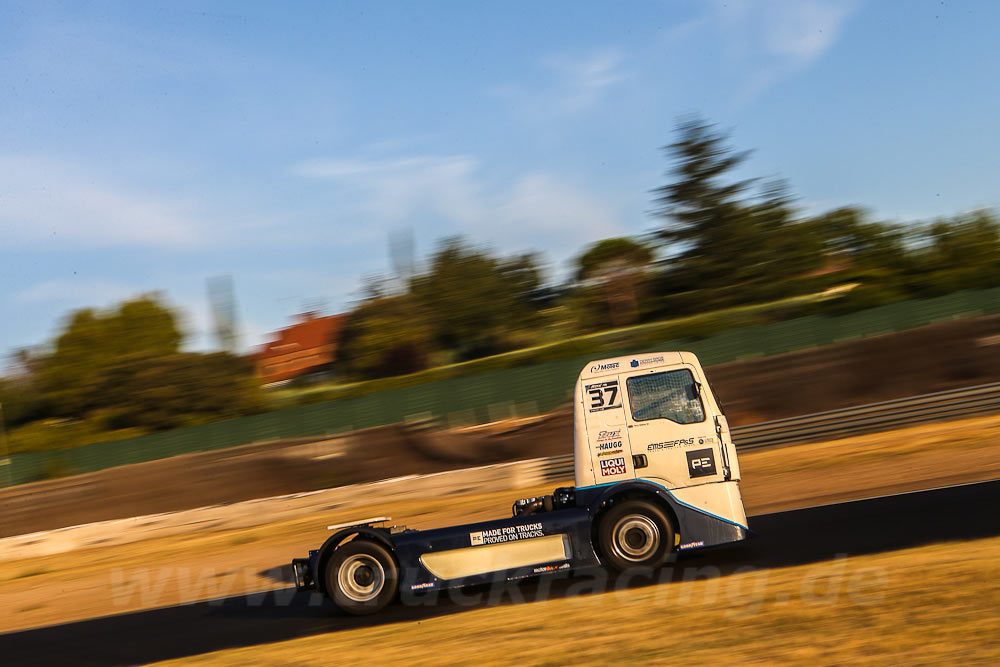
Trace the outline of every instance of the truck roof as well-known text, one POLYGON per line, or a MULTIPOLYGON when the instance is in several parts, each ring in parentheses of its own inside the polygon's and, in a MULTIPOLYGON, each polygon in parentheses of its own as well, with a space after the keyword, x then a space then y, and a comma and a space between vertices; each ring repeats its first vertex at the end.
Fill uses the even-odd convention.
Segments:
POLYGON ((698 365, 697 357, 693 353, 685 351, 672 351, 668 352, 652 352, 595 360, 587 363, 581 371, 579 379, 584 379, 616 374, 633 369, 641 368, 646 369, 664 366, 672 366, 683 363, 698 365))

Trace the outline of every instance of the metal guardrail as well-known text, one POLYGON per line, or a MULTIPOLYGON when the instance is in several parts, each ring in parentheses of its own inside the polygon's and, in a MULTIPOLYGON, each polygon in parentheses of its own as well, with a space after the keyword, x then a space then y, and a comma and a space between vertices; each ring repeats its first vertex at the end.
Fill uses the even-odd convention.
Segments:
POLYGON ((875 403, 733 428, 733 438, 738 450, 812 442, 895 429, 919 424, 1000 412, 1000 382, 875 403))
MULTIPOLYGON (((951 420, 980 415, 1000 413, 1000 382, 993 383, 840 409, 732 428, 732 435, 738 451, 769 447, 794 445, 891 430, 926 423, 951 420)), ((546 459, 544 473, 548 480, 566 480, 574 475, 573 455, 562 455, 546 459)))

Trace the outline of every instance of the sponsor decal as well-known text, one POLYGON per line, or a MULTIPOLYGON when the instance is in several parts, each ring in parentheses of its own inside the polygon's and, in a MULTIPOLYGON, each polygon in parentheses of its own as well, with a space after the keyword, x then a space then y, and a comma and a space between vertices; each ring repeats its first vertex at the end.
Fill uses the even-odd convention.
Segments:
POLYGON ((704 449, 685 451, 687 459, 689 474, 691 478, 710 476, 717 474, 713 448, 708 448, 704 449))
POLYGON ((680 439, 649 444, 647 447, 647 451, 651 451, 691 445, 695 444, 695 439, 693 436, 692 438, 680 439))
POLYGON ((633 369, 642 366, 664 362, 664 356, 657 356, 655 357, 640 359, 635 359, 631 360, 630 365, 633 369))
POLYGON ((602 476, 611 476, 623 474, 626 472, 625 461, 624 456, 611 459, 606 459, 599 462, 602 476))
POLYGON ((621 454, 623 450, 621 449, 615 449, 615 450, 600 452, 596 456, 600 457, 612 455, 621 454))
POLYGON ((570 567, 570 563, 565 563, 559 566, 553 565, 533 568, 532 572, 535 574, 550 572, 566 569, 570 567))
POLYGON ((411 586, 411 590, 419 590, 430 589, 435 587, 435 582, 427 582, 423 583, 417 584, 411 586))
POLYGON ((470 533, 470 542, 472 546, 502 543, 544 536, 542 523, 537 523, 523 524, 470 533))
POLYGON ((592 373, 603 371, 618 369, 620 365, 618 361, 601 364, 596 364, 591 366, 590 371, 592 373))
POLYGON ((685 544, 681 544, 678 548, 682 550, 687 549, 699 547, 704 547, 704 541, 697 541, 685 544))
POLYGON ((597 449, 601 451, 609 450, 615 448, 622 448, 622 440, 613 440, 615 441, 601 442, 597 443, 597 449))
POLYGON ((675 448, 676 447, 686 447, 696 445, 712 444, 716 441, 713 437, 705 436, 701 436, 654 443, 647 445, 647 451, 651 451, 675 448))
POLYGON ((621 433, 622 429, 618 429, 610 430, 599 430, 597 437, 597 441, 600 442, 607 440, 617 439, 621 437, 621 433))
POLYGON ((585 392, 589 400, 589 411, 592 412, 621 407, 621 398, 618 381, 609 381, 586 385, 585 392))

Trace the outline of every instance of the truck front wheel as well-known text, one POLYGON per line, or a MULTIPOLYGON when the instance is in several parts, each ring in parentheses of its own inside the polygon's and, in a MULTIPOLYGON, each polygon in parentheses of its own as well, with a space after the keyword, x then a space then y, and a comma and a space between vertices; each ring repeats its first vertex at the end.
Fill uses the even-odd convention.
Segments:
POLYGON ((627 500, 615 505, 604 514, 598 527, 599 549, 608 566, 619 572, 632 567, 658 567, 665 561, 674 544, 674 530, 669 518, 657 505, 641 500, 627 500))
POLYGON ((398 586, 398 568, 393 557, 385 547, 371 540, 355 539, 337 548, 327 564, 325 575, 326 591, 336 605, 345 612, 356 615, 372 614, 378 612, 392 601, 396 594, 398 586))

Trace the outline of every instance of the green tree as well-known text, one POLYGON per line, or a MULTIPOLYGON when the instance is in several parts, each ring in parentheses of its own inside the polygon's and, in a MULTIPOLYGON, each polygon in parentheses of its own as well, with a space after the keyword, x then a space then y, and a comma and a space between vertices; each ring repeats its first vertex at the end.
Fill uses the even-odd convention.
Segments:
POLYGON ((96 412, 110 428, 136 427, 153 430, 163 430, 187 425, 250 414, 262 410, 263 402, 258 383, 253 374, 253 365, 248 359, 221 352, 209 354, 180 353, 123 360, 103 369, 96 381, 101 403, 96 412))
POLYGON ((16 426, 40 418, 44 415, 44 404, 41 396, 33 382, 28 378, 0 378, 0 403, 3 407, 3 418, 7 427, 16 426))
POLYGON ((931 223, 925 230, 926 244, 917 254, 926 291, 934 293, 945 293, 962 289, 991 287, 1000 283, 1000 225, 991 211, 982 210, 931 223))
POLYGON ((823 255, 822 241, 813 234, 810 226, 798 220, 787 186, 784 181, 777 180, 766 183, 758 198, 742 207, 743 231, 738 237, 743 243, 738 246, 739 254, 738 267, 734 269, 731 285, 739 301, 750 301, 779 298, 810 287, 800 279, 805 275, 821 266, 823 255))
POLYGON ((654 191, 657 215, 665 221, 657 235, 666 245, 675 269, 683 274, 691 288, 717 288, 731 284, 733 273, 741 268, 740 249, 749 244, 747 224, 743 209, 743 194, 753 185, 753 180, 733 180, 732 171, 747 159, 749 152, 734 153, 726 144, 727 136, 716 131, 714 126, 698 117, 682 118, 677 128, 678 139, 663 148, 673 162, 668 174, 672 181, 654 191))
POLYGON ((469 359, 509 349, 512 334, 533 324, 538 309, 532 298, 540 283, 540 272, 534 255, 524 255, 508 258, 498 258, 486 251, 473 248, 460 239, 446 239, 432 257, 427 271, 414 277, 410 285, 411 292, 433 331, 437 347, 455 351, 458 359, 469 359))
POLYGON ((414 298, 408 294, 388 295, 376 292, 350 313, 338 349, 337 367, 339 372, 361 379, 377 378, 416 372, 427 367, 431 356, 436 349, 432 330, 425 315, 414 298))
POLYGON ((821 260, 820 242, 810 236, 810 228, 798 219, 786 186, 782 181, 767 182, 762 190, 750 191, 757 179, 736 179, 732 173, 748 156, 749 152, 735 152, 726 145, 728 137, 700 118, 683 119, 677 128, 678 140, 664 148, 674 162, 668 175, 673 181, 656 190, 657 215, 665 221, 657 233, 668 254, 666 277, 660 284, 680 291, 696 293, 689 303, 701 309, 780 297, 801 291, 809 283, 791 280, 818 266, 821 260))
POLYGON ((653 260, 653 251, 643 243, 627 238, 610 238, 591 244, 576 260, 576 275, 584 300, 587 321, 604 326, 620 326, 637 321, 640 317, 640 301, 645 290, 650 266, 653 260))
POLYGON ((174 354, 178 351, 182 338, 175 315, 156 294, 142 296, 122 303, 117 307, 104 312, 91 309, 82 309, 71 314, 64 329, 56 339, 52 352, 39 360, 41 388, 48 404, 56 416, 80 417, 103 403, 95 381, 105 370, 124 361, 174 354))

